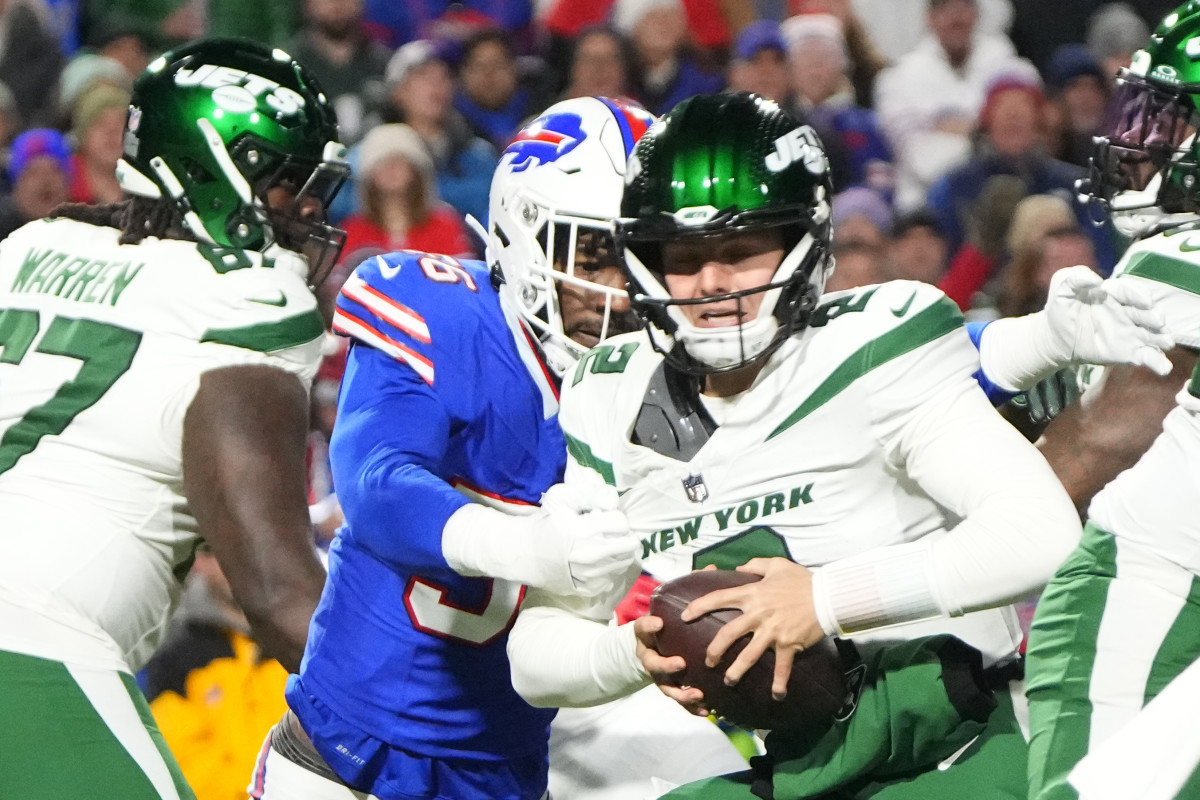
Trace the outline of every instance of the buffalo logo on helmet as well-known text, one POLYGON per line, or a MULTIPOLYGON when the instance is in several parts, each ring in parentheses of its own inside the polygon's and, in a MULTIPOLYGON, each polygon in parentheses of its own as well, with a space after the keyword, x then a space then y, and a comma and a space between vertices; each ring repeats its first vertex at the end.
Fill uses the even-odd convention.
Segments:
POLYGON ((511 169, 515 172, 523 171, 529 167, 553 162, 575 149, 587 138, 581 127, 582 120, 578 114, 567 113, 547 115, 536 120, 520 132, 505 150, 503 154, 513 154, 511 169))

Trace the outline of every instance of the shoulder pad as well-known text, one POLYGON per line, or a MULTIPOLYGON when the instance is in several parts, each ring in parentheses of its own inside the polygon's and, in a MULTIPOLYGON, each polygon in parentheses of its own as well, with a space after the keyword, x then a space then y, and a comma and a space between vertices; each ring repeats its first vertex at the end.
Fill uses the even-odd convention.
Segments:
POLYGON ((458 348, 459 341, 442 341, 447 337, 470 338, 481 304, 477 301, 481 296, 494 293, 486 265, 476 261, 461 261, 451 256, 401 251, 369 259, 359 266, 344 285, 336 301, 332 330, 369 345, 410 366, 431 386, 434 379, 433 349, 458 348), (450 318, 453 322, 442 327, 437 321, 450 318))
POLYGON ((931 285, 915 281, 898 280, 885 283, 860 287, 824 295, 814 313, 809 327, 823 327, 836 320, 842 320, 842 326, 853 321, 882 332, 914 320, 919 315, 954 318, 957 325, 963 324, 961 313, 953 302, 948 299, 942 291, 931 285))

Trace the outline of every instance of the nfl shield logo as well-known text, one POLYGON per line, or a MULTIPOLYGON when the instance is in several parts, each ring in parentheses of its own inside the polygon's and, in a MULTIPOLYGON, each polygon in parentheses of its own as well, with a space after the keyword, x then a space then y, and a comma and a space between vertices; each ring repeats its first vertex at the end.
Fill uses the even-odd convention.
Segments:
POLYGON ((702 503, 708 498, 709 494, 702 475, 696 474, 683 479, 682 483, 689 500, 694 503, 702 503))

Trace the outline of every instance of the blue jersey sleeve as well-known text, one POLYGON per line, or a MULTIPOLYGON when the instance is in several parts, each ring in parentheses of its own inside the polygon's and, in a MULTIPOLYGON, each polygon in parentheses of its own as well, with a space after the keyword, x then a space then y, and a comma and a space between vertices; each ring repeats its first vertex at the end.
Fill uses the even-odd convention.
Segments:
MULTIPOLYGON (((1009 401, 1020 394, 1003 389, 994 384, 985 373, 981 366, 973 375, 993 405, 999 406, 1009 401)), ((983 332, 991 322, 969 322, 965 326, 969 336, 976 349, 980 349, 980 345, 983 332)))
POLYGON ((355 542, 382 560, 410 569, 449 568, 442 554, 441 534, 449 517, 469 500, 433 472, 444 456, 451 428, 450 416, 437 394, 414 372, 377 349, 355 344, 350 352, 339 401, 338 416, 331 441, 330 454, 334 482, 355 542))
POLYGON ((459 291, 475 296, 476 281, 486 278, 482 265, 405 251, 369 260, 359 267, 338 296, 334 330, 353 338, 340 393, 337 420, 331 441, 330 456, 336 490, 348 521, 347 537, 379 558, 406 569, 448 568, 441 550, 441 534, 448 518, 469 500, 441 474, 454 428, 461 423, 463 409, 449 407, 463 396, 452 387, 463 380, 462 364, 477 360, 472 348, 475 322, 468 303, 456 303, 459 291))

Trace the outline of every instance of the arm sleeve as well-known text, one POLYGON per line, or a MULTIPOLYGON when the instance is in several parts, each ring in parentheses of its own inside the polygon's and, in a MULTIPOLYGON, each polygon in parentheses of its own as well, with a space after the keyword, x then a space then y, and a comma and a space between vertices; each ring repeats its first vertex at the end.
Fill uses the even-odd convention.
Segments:
POLYGON ((600 621, 611 617, 613 608, 636 578, 639 571, 635 566, 609 597, 590 605, 576 598, 568 598, 530 589, 507 643, 513 686, 526 701, 537 707, 587 707, 618 699, 651 683, 637 655, 633 621, 617 627, 600 621))
POLYGON ((911 542, 880 548, 828 564, 814 571, 814 598, 821 623, 827 633, 850 633, 898 623, 1004 605, 1039 590, 1075 545, 1080 535, 1079 520, 1061 485, 1036 450, 991 409, 969 375, 967 354, 931 347, 915 358, 898 359, 878 371, 883 385, 915 384, 878 413, 875 422, 890 460, 959 523, 911 542), (934 387, 911 378, 924 372, 945 375, 934 387), (956 375, 937 365, 962 358, 956 375))
POLYGON ((451 432, 451 416, 434 391, 411 368, 368 346, 357 343, 351 347, 339 402, 338 417, 331 440, 330 457, 337 494, 349 521, 352 540, 382 560, 409 568, 449 568, 442 553, 441 534, 449 517, 469 501, 432 471, 442 458, 451 432))
MULTIPOLYGON (((1001 405, 1015 397, 1018 393, 1001 387, 992 381, 987 374, 981 361, 980 367, 974 374, 975 380, 983 390, 989 401, 996 406, 1001 405)), ((981 350, 981 343, 984 331, 992 322, 969 322, 965 327, 971 341, 977 350, 981 350)))

